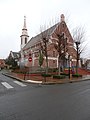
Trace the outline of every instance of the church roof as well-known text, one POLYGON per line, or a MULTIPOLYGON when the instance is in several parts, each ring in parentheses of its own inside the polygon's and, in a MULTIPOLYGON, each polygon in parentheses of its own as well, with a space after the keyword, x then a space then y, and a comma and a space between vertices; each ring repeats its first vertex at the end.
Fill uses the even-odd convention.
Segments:
POLYGON ((46 34, 48 38, 50 35, 51 35, 59 23, 56 24, 44 31, 34 37, 32 37, 29 41, 24 47, 23 49, 25 49, 29 48, 34 45, 35 45, 36 42, 40 42, 42 39, 42 35, 45 35, 46 34))

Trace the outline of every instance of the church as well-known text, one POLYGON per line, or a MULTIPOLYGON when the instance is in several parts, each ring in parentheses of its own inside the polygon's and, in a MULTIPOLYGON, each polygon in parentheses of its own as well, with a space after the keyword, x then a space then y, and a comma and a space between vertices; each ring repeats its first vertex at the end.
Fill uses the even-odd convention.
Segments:
MULTIPOLYGON (((60 21, 56 24, 44 31, 43 31, 39 34, 35 36, 30 39, 29 38, 28 31, 26 25, 26 18, 24 15, 24 23, 22 31, 22 35, 20 36, 21 40, 20 51, 21 56, 19 60, 20 67, 21 66, 28 67, 32 66, 30 67, 38 67, 39 65, 39 56, 41 48, 42 38, 42 34, 46 36, 47 37, 48 37, 47 49, 48 63, 48 67, 51 68, 58 68, 59 64, 58 60, 59 56, 59 53, 55 47, 55 44, 57 44, 58 38, 57 39, 57 34, 59 35, 63 33, 65 38, 67 38, 66 45, 68 50, 66 51, 65 56, 65 60, 63 61, 63 57, 61 61, 61 63, 63 67, 63 63, 64 61, 65 62, 65 66, 68 67, 69 65, 68 60, 68 56, 72 57, 71 58, 72 64, 72 66, 76 66, 76 51, 74 47, 74 42, 70 32, 67 25, 65 21, 65 17, 64 14, 61 14, 60 17, 60 21), (31 55, 31 61, 29 58, 31 55)), ((43 67, 47 66, 46 65, 46 56, 44 56, 44 60, 42 66, 43 67)))

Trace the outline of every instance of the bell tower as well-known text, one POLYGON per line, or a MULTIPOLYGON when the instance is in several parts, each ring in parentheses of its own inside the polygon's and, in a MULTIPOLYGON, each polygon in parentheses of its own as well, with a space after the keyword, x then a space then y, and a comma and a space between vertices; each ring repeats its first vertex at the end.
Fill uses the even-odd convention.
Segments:
POLYGON ((24 23, 22 31, 22 35, 20 36, 21 38, 21 50, 27 43, 29 38, 26 25, 26 16, 24 16, 24 23))

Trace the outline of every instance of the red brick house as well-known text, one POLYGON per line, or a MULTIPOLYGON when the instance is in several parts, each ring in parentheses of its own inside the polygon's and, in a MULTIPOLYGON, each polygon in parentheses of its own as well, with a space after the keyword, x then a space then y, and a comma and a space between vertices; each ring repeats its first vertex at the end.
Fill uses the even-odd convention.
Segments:
MULTIPOLYGON (((48 66, 51 68, 57 68, 58 66, 58 53, 54 46, 54 43, 55 45, 58 39, 57 34, 59 34, 59 35, 63 33, 65 35, 63 36, 67 38, 67 50, 68 48, 67 54, 71 56, 72 56, 72 65, 75 66, 76 66, 76 51, 74 47, 74 44, 73 39, 69 30, 66 24, 64 15, 62 13, 60 20, 61 21, 48 29, 39 34, 34 37, 32 37, 28 42, 29 37, 27 32, 26 23, 26 18, 24 18, 24 26, 22 30, 22 35, 20 36, 21 38, 21 57, 20 64, 26 66, 39 66, 39 56, 40 46, 41 48, 40 44, 42 41, 42 34, 48 36, 49 41, 48 42, 47 48, 48 58, 48 66), (30 52, 32 56, 32 61, 30 62, 28 61, 29 55, 30 52)), ((68 59, 66 55, 65 62, 66 68, 68 65, 68 59)), ((44 55, 44 61, 42 66, 46 66, 46 62, 45 61, 46 57, 44 55)), ((62 61, 61 63, 63 63, 63 58, 62 61)))
POLYGON ((4 59, 0 59, 0 70, 6 67, 5 60, 4 59))

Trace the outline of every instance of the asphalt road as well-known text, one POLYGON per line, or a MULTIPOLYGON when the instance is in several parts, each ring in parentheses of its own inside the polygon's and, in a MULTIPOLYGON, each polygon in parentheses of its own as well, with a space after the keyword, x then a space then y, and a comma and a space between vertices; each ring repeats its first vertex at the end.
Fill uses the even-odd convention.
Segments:
POLYGON ((23 83, 21 84, 16 81, 16 80, 5 76, 0 73, 0 120, 90 120, 90 82, 89 80, 87 81, 72 83, 63 84, 53 85, 43 85, 23 83))

